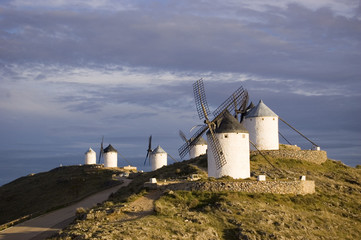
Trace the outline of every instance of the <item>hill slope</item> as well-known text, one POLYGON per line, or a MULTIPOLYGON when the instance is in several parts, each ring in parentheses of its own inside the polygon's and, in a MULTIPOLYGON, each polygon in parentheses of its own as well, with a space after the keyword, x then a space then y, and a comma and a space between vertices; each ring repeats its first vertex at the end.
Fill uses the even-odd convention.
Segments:
POLYGON ((36 216, 49 210, 63 206, 85 197, 91 194, 115 185, 120 182, 112 180, 112 175, 120 171, 83 165, 85 166, 69 166, 56 168, 50 171, 22 177, 14 181, 0 187, 0 224, 6 223, 13 220, 29 215, 36 216))
POLYGON ((237 192, 211 192, 165 191, 158 200, 153 200, 154 210, 145 215, 133 209, 137 199, 149 196, 154 196, 154 192, 147 193, 142 187, 143 183, 152 177, 160 179, 182 178, 193 173, 197 173, 204 177, 203 181, 214 180, 205 178, 206 174, 203 170, 206 164, 205 155, 196 159, 170 165, 149 173, 145 173, 136 177, 128 187, 122 189, 107 202, 102 205, 87 212, 78 212, 78 218, 75 222, 52 239, 220 239, 358 239, 361 235, 361 169, 349 167, 340 162, 329 160, 320 165, 288 159, 271 159, 270 161, 277 170, 259 156, 252 156, 251 167, 254 176, 266 171, 270 176, 280 178, 307 175, 307 178, 316 182, 316 194, 304 195, 253 194, 237 192))

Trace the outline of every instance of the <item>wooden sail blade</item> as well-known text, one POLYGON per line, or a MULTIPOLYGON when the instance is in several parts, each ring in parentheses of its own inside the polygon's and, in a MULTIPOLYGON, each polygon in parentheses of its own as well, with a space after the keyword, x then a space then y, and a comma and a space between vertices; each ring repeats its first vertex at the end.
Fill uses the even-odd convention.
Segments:
POLYGON ((186 136, 183 132, 184 131, 179 130, 179 135, 187 144, 189 141, 186 136))
POLYGON ((212 153, 214 157, 217 169, 219 169, 224 166, 227 162, 220 144, 218 138, 216 138, 214 133, 212 129, 210 127, 210 136, 208 145, 210 146, 212 153))
POLYGON ((236 110, 236 106, 241 106, 243 103, 247 98, 248 94, 246 90, 244 90, 242 86, 241 86, 216 109, 213 113, 213 115, 217 118, 220 114, 226 110, 227 110, 230 112, 232 112, 236 110))
POLYGON ((206 119, 207 115, 209 116, 210 114, 210 112, 206 98, 203 81, 204 80, 200 79, 193 84, 193 88, 195 103, 199 118, 202 119, 206 119))

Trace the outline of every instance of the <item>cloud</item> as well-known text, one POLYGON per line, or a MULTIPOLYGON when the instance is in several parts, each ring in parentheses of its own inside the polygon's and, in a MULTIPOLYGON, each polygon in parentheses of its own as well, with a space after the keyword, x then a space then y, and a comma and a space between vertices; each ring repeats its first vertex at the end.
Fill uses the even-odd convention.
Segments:
MULTIPOLYGON (((179 9, 187 9, 185 13, 181 15, 173 10, 161 12, 164 7, 156 4, 148 11, 139 8, 118 12, 79 12, 51 10, 47 11, 3 9, 3 17, 0 23, 3 29, 1 41, 3 48, 1 59, 13 62, 35 62, 82 66, 105 65, 139 66, 180 71, 202 71, 233 72, 255 74, 277 78, 288 78, 296 76, 311 82, 315 81, 332 82, 342 79, 351 83, 360 73, 356 63, 361 58, 360 53, 353 51, 360 47, 360 20, 335 15, 330 8, 319 8, 311 9, 295 4, 286 4, 284 8, 276 7, 260 12, 254 9, 251 11, 242 5, 236 7, 232 2, 228 5, 236 8, 238 16, 246 13, 247 19, 223 18, 209 9, 209 14, 202 16, 192 13, 200 10, 198 4, 192 4, 188 7, 181 4, 175 5, 179 9), (252 21, 255 17, 260 21, 252 21)), ((225 3, 220 10, 229 9, 225 3)))

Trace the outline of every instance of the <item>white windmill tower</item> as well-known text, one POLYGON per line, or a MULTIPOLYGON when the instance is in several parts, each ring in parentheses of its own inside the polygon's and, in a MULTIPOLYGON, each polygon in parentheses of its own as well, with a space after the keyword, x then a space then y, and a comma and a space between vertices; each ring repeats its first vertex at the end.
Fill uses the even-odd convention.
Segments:
POLYGON ((92 148, 88 148, 90 149, 85 153, 85 165, 97 164, 96 163, 96 153, 92 148))
MULTIPOLYGON (((201 136, 198 140, 193 143, 193 147, 190 149, 189 154, 190 159, 195 158, 201 155, 203 155, 207 153, 207 144, 206 140, 202 137, 201 136)), ((185 134, 180 130, 179 129, 179 134, 182 139, 187 143, 189 144, 193 139, 190 139, 188 140, 185 134)))
POLYGON ((251 150, 256 150, 255 147, 259 150, 279 150, 279 138, 278 119, 278 115, 273 112, 269 107, 264 104, 262 100, 260 100, 257 106, 253 108, 246 114, 245 118, 242 122, 244 126, 248 131, 250 136, 250 140, 255 146, 251 145, 251 150))
POLYGON ((167 166, 167 154, 162 147, 161 148, 159 144, 152 152, 150 159, 152 170, 153 171, 160 168, 164 166, 167 166))
POLYGON ((240 87, 222 104, 212 113, 215 117, 211 122, 209 119, 210 112, 208 106, 205 95, 204 87, 202 78, 193 84, 193 88, 197 110, 200 119, 205 119, 205 125, 199 129, 193 136, 191 141, 182 145, 178 150, 182 159, 190 150, 195 142, 208 130, 207 138, 210 149, 207 154, 208 162, 208 175, 217 178, 227 175, 234 178, 246 178, 250 176, 249 160, 249 145, 247 132, 238 125, 238 121, 228 113, 235 111, 237 106, 244 105, 244 101, 248 100, 248 95, 247 91, 240 87), (217 130, 221 125, 222 119, 224 127, 221 128, 217 134, 217 130), (237 124, 233 127, 234 119, 237 124), (229 119, 230 115, 233 120, 229 119), (242 171, 242 174, 237 173, 242 171), (234 130, 232 132, 229 128, 234 130))
POLYGON ((215 126, 213 135, 209 130, 206 135, 209 142, 213 141, 212 140, 213 136, 218 140, 220 146, 226 160, 226 164, 220 168, 217 168, 216 164, 216 159, 215 154, 211 151, 207 152, 208 166, 208 176, 218 178, 224 176, 230 176, 236 179, 240 178, 244 179, 250 177, 250 163, 249 140, 249 135, 247 130, 227 111, 226 111, 216 127, 215 126))
POLYGON ((167 166, 167 157, 168 155, 160 145, 158 145, 153 151, 151 147, 152 141, 152 135, 150 135, 146 158, 145 157, 144 165, 145 165, 148 158, 149 158, 149 162, 151 166, 151 170, 153 171, 158 169, 164 166, 167 166))
POLYGON ((118 154, 116 149, 110 144, 103 150, 104 163, 104 167, 117 167, 117 156, 118 154))

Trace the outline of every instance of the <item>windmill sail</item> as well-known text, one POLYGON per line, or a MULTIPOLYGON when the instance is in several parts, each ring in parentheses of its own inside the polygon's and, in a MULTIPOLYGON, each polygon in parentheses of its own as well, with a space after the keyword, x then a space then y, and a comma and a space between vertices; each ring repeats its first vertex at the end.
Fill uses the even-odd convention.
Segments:
POLYGON ((189 141, 186 136, 183 132, 184 131, 179 130, 179 136, 187 143, 189 143, 189 141))
POLYGON ((226 164, 226 160, 221 147, 219 140, 215 137, 214 133, 214 129, 218 120, 222 118, 223 113, 227 110, 231 112, 235 111, 238 105, 242 105, 247 98, 247 92, 241 87, 237 89, 234 93, 213 112, 214 118, 211 122, 209 118, 210 113, 206 99, 203 81, 204 80, 200 79, 193 84, 193 89, 196 107, 200 120, 205 119, 205 123, 192 137, 190 142, 184 144, 178 149, 180 157, 183 158, 190 150, 202 135, 208 130, 210 131, 211 135, 210 142, 211 150, 215 158, 217 168, 220 168, 226 164))
POLYGON ((198 114, 198 115, 201 120, 206 118, 206 115, 210 115, 210 111, 207 103, 206 98, 203 81, 204 80, 200 79, 193 84, 193 90, 196 107, 198 114))
MULTIPOLYGON (((148 146, 147 153, 145 158, 144 165, 146 164, 147 158, 149 161, 150 154, 152 151, 151 144, 152 146, 151 142, 152 144, 152 135, 150 135, 148 142, 148 146)), ((150 164, 150 161, 149 162, 150 164)))
POLYGON ((101 157, 103 157, 104 151, 103 145, 104 137, 104 135, 102 138, 100 150, 98 162, 99 165, 101 162, 101 157))

